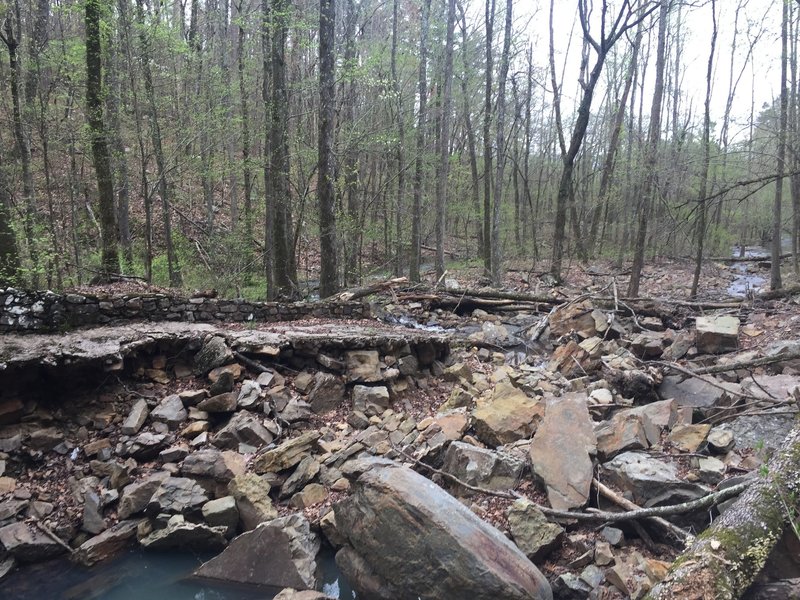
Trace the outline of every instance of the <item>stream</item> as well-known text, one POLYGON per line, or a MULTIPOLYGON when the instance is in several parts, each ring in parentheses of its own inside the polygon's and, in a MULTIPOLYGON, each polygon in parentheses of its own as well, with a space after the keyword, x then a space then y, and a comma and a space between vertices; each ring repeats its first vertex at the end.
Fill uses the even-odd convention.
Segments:
MULTIPOLYGON (((752 263, 740 262, 731 265, 731 269, 736 276, 727 289, 728 295, 735 298, 744 298, 751 294, 758 294, 767 284, 767 278, 763 275, 763 271, 752 263)), ((745 246, 744 258, 752 258, 770 260, 770 250, 762 246, 745 246)), ((735 245, 732 249, 732 257, 740 257, 740 247, 735 245)))
MULTIPOLYGON (((21 568, 2 582, 2 598, 10 600, 265 600, 272 598, 281 590, 231 584, 213 584, 188 578, 192 571, 214 555, 171 552, 146 552, 136 548, 113 560, 88 568, 77 566, 65 558, 21 568)), ((322 593, 341 600, 352 600, 356 597, 349 585, 341 576, 335 564, 333 550, 324 546, 317 558, 323 581, 322 593)))

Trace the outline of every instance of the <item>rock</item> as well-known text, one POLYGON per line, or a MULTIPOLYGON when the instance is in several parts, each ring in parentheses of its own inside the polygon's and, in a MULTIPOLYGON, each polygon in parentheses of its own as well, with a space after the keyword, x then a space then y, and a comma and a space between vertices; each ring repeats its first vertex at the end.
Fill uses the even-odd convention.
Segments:
POLYGON ((232 363, 212 369, 207 376, 209 381, 213 384, 217 382, 222 377, 226 377, 226 374, 229 374, 233 377, 234 381, 238 380, 242 372, 242 367, 237 363, 232 363))
POLYGON ((144 432, 136 436, 130 443, 128 447, 128 455, 139 461, 148 461, 154 459, 166 446, 167 435, 163 434, 156 434, 148 432, 144 432))
POLYGON ((0 401, 0 425, 5 425, 18 422, 25 413, 25 406, 19 398, 5 398, 0 401))
POLYGON ((547 557, 550 552, 560 544, 563 538, 564 530, 560 525, 548 521, 546 516, 530 501, 523 499, 518 499, 510 507, 507 514, 510 533, 515 543, 519 548, 532 562, 536 563, 547 557))
POLYGON ((560 600, 584 600, 590 597, 592 589, 588 584, 579 577, 571 573, 564 573, 554 581, 553 586, 554 597, 560 600))
POLYGON ((587 502, 593 475, 592 457, 596 452, 596 441, 592 419, 589 413, 585 395, 573 394, 548 400, 544 418, 537 430, 530 448, 530 455, 534 471, 545 483, 549 502, 554 509, 563 510, 582 506, 587 502))
POLYGON ((138 399, 135 403, 122 425, 120 430, 123 435, 133 435, 137 434, 146 421, 149 414, 149 411, 147 403, 144 399, 138 399))
POLYGON ((333 600, 331 597, 319 592, 311 590, 305 590, 299 591, 292 588, 285 588, 275 596, 273 600, 333 600))
POLYGON ((274 438, 273 434, 264 426, 258 416, 250 412, 242 410, 236 413, 230 420, 226 426, 213 436, 212 443, 219 448, 233 449, 237 448, 241 442, 258 448, 272 442, 274 438))
POLYGON ((236 411, 237 406, 237 395, 233 391, 212 396, 201 401, 197 406, 198 409, 210 413, 224 413, 236 411))
POLYGON ((182 477, 167 477, 159 486, 153 494, 148 503, 146 510, 149 515, 165 514, 188 514, 199 513, 201 507, 208 499, 206 492, 194 479, 182 477))
POLYGON ((228 490, 235 500, 244 530, 252 530, 261 523, 277 518, 277 512, 269 496, 270 486, 268 482, 260 476, 251 473, 247 473, 236 477, 229 483, 228 490))
POLYGON ((733 433, 729 430, 719 426, 711 429, 707 437, 707 442, 712 450, 721 454, 724 454, 728 452, 734 447, 735 443, 733 433))
POLYGON ((157 472, 142 480, 125 486, 122 492, 118 506, 118 517, 121 519, 126 519, 132 515, 143 511, 147 506, 151 498, 162 482, 168 478, 169 474, 165 472, 157 472))
POLYGON ((236 499, 232 496, 227 496, 209 501, 202 506, 202 515, 207 524, 213 527, 226 527, 225 537, 230 537, 234 534, 238 526, 240 516, 237 506, 236 499))
POLYGON ((235 384, 235 379, 233 372, 228 369, 221 371, 216 379, 211 385, 208 390, 209 396, 215 396, 232 392, 235 384))
MULTIPOLYGON (((445 453, 442 470, 454 476, 465 483, 478 487, 495 490, 505 490, 514 489, 520 478, 526 463, 519 457, 509 453, 479 448, 462 442, 455 441, 450 444, 445 453)), ((458 493, 466 492, 464 488, 455 487, 458 493)))
POLYGON ((615 562, 614 554, 609 543, 605 541, 597 541, 595 545, 594 556, 594 561, 596 565, 603 567, 611 565, 615 562))
POLYGON ((56 446, 64 440, 64 434, 56 428, 52 427, 42 429, 38 429, 32 433, 27 441, 27 445, 34 450, 50 451, 56 446))
POLYGON ((709 492, 704 486, 684 481, 679 478, 675 465, 660 461, 646 454, 637 452, 624 452, 603 465, 603 471, 611 483, 621 489, 632 493, 635 503, 647 507, 663 504, 672 504, 695 499, 709 492))
POLYGON ((710 485, 715 486, 724 479, 727 467, 723 461, 713 457, 703 457, 698 460, 698 465, 700 480, 710 485))
POLYGON ((313 417, 312 406, 302 400, 292 399, 287 404, 279 413, 280 419, 281 419, 289 423, 294 423, 300 421, 310 421, 313 417))
MULTIPOLYGON (((739 384, 729 383, 705 375, 705 379, 712 381, 714 385, 695 378, 691 378, 684 380, 679 376, 666 376, 657 391, 661 397, 674 399, 679 407, 691 407, 698 416, 702 418, 712 417, 734 404, 738 397, 730 392, 740 392, 739 384)), ((730 414, 729 410, 725 412, 726 416, 730 414)))
POLYGON ((185 406, 193 407, 197 405, 201 400, 207 397, 207 393, 206 390, 200 389, 198 390, 187 390, 183 391, 178 394, 185 406))
POLYGON ((189 448, 183 443, 167 448, 159 453, 159 459, 166 463, 176 463, 185 459, 189 453, 189 448))
POLYGON ((375 387, 362 385, 355 385, 353 389, 353 410, 361 412, 367 416, 378 415, 382 414, 390 405, 390 399, 388 389, 384 386, 379 386, 375 387))
POLYGON ((317 372, 314 378, 313 386, 308 396, 308 401, 313 412, 317 414, 325 413, 338 408, 344 404, 345 398, 345 388, 344 383, 340 377, 329 373, 317 372))
POLYGON ((271 386, 275 377, 275 373, 268 371, 259 374, 257 378, 256 377, 256 382, 263 388, 267 388, 271 386))
POLYGON ((618 547, 623 543, 624 539, 624 534, 622 530, 614 527, 606 526, 601 529, 600 534, 603 539, 608 543, 613 546, 618 547))
POLYGON ((226 484, 236 476, 244 474, 246 470, 246 460, 244 456, 232 451, 222 451, 210 449, 195 452, 189 455, 183 462, 180 469, 182 476, 209 478, 226 484))
POLYGON ((290 505, 298 509, 302 510, 311 506, 322 503, 329 497, 326 489, 323 485, 316 483, 312 483, 305 486, 301 491, 294 494, 290 500, 290 505))
POLYGON ((733 351, 738 348, 739 318, 732 316, 699 316, 696 320, 696 345, 698 352, 708 354, 719 354, 733 351))
POLYGON ((419 371, 419 362, 416 356, 412 355, 408 355, 399 358, 397 362, 397 367, 401 375, 408 377, 414 377, 419 371))
POLYGON ((168 396, 162 400, 154 410, 150 413, 150 417, 154 420, 167 423, 171 429, 175 428, 182 422, 188 418, 188 414, 179 396, 177 394, 168 396))
POLYGON ((314 479, 320 471, 320 464, 312 455, 307 455, 301 461, 290 477, 286 480, 282 486, 278 497, 282 499, 288 498, 301 488, 314 479))
POLYGON ((559 372, 568 379, 579 377, 595 369, 591 364, 589 353, 578 345, 574 340, 569 340, 565 345, 559 346, 554 351, 551 359, 547 366, 548 371, 559 372))
POLYGON ((140 540, 141 546, 149 550, 158 550, 179 549, 183 551, 218 550, 225 547, 227 541, 224 535, 226 531, 225 527, 213 527, 203 524, 186 522, 178 515, 171 518, 165 528, 156 530, 140 540))
POLYGON ((204 344, 199 352, 195 355, 193 363, 193 369, 196 375, 204 375, 213 369, 232 361, 234 356, 223 338, 219 336, 213 336, 204 344))
POLYGON ((102 533, 91 538, 82 544, 73 555, 73 560, 85 566, 90 566, 113 557, 131 543, 136 534, 138 524, 134 521, 124 520, 116 524, 102 533))
POLYGON ((334 507, 337 525, 351 544, 337 552, 337 563, 359 592, 381 590, 384 598, 411 599, 469 598, 473 600, 506 599, 544 600, 553 598, 549 584, 535 566, 501 533, 477 517, 467 508, 429 480, 409 469, 382 459, 368 459, 351 466, 356 471, 362 471, 355 484, 353 493, 334 507))
POLYGON ((253 470, 257 473, 261 474, 269 472, 277 473, 282 470, 290 468, 296 465, 308 454, 315 443, 321 435, 319 431, 309 431, 285 442, 276 448, 272 449, 257 457, 253 463, 253 470))
POLYGON ((84 496, 84 504, 82 526, 83 530, 95 535, 100 533, 106 529, 107 525, 102 514, 102 507, 99 495, 93 491, 89 491, 84 496))
POLYGON ((5 521, 14 517, 19 513, 25 510, 29 505, 29 501, 25 500, 7 500, 0 503, 0 522, 5 521))
POLYGON ((345 371, 346 365, 341 361, 337 359, 322 353, 319 353, 316 357, 317 362, 324 367, 329 370, 341 373, 345 371))
POLYGON ((785 414, 785 409, 778 408, 773 415, 768 409, 758 415, 748 416, 740 416, 724 424, 719 426, 722 430, 730 431, 734 439, 737 449, 751 448, 756 449, 775 449, 779 447, 781 442, 791 430, 794 420, 794 414, 785 414))
POLYGON ((711 425, 705 424, 691 425, 679 424, 674 427, 667 438, 669 442, 682 452, 695 453, 704 444, 706 437, 711 429, 711 425))
POLYGON ((584 338, 594 337, 597 333, 597 321, 595 313, 599 313, 600 322, 605 321, 605 315, 600 311, 595 310, 588 300, 581 302, 568 304, 565 306, 557 308, 548 318, 551 334, 556 337, 560 337, 568 334, 574 331, 584 338))
POLYGON ((237 397, 237 407, 240 409, 252 409, 256 407, 261 395, 261 387, 257 382, 250 380, 245 380, 242 384, 241 388, 237 397))
POLYGON ((303 394, 307 394, 314 382, 315 374, 309 371, 304 371, 295 376, 293 383, 296 390, 303 394))
POLYGON ((191 423, 181 430, 180 435, 182 437, 191 439, 202 433, 207 432, 209 428, 209 422, 204 420, 200 420, 191 423))
POLYGON ((365 429, 370 426, 370 421, 368 417, 362 412, 358 411, 353 411, 348 415, 347 419, 347 423, 352 427, 357 430, 361 430, 365 429))
POLYGON ((662 432, 673 426, 678 419, 677 404, 674 400, 665 400, 647 404, 643 406, 619 411, 610 419, 599 424, 595 429, 598 453, 605 458, 609 458, 622 451, 629 450, 646 449, 651 445, 660 443, 662 432))
MULTIPOLYGON (((36 562, 48 559, 63 553, 65 549, 35 526, 30 526, 23 522, 16 522, 0 528, 0 548, 20 562, 36 562)), ((0 551, 0 555, 5 554, 0 551)))
POLYGON ((0 478, 0 496, 7 493, 13 492, 16 488, 16 481, 13 477, 4 476, 0 478))
POLYGON ((102 451, 111 448, 111 441, 107 438, 102 438, 92 442, 88 443, 83 447, 83 451, 85 455, 89 458, 97 456, 102 451))
POLYGON ((434 419, 434 423, 438 426, 447 440, 455 441, 461 439, 469 426, 469 419, 465 411, 458 410, 454 410, 438 414, 434 419))
POLYGON ((535 431, 538 424, 544 414, 544 404, 538 400, 530 398, 523 392, 507 383, 500 383, 495 388, 491 401, 479 404, 472 414, 474 427, 480 440, 493 446, 499 446, 525 438, 529 438, 535 431))
POLYGON ((383 380, 380 370, 380 366, 379 353, 374 350, 354 350, 345 353, 345 359, 347 376, 349 381, 353 382, 374 383, 383 380))
POLYGON ((303 590, 312 590, 317 587, 316 568, 316 557, 320 544, 318 536, 311 531, 309 522, 300 514, 294 514, 264 523, 232 540, 227 549, 198 568, 192 575, 204 579, 260 586, 287 587, 303 590))

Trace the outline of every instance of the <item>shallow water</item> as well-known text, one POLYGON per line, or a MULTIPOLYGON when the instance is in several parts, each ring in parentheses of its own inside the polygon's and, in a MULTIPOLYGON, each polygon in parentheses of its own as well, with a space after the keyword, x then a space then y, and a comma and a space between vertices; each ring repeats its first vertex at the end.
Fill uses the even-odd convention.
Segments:
MULTIPOLYGON (((136 548, 112 561, 88 568, 75 565, 64 559, 28 566, 15 572, 0 585, 0 597, 7 600, 268 600, 281 590, 234 585, 217 585, 187 579, 193 570, 212 555, 171 552, 145 552, 136 548)), ((331 549, 323 549, 318 559, 324 584, 322 591, 334 598, 353 600, 356 596, 336 568, 331 549)))

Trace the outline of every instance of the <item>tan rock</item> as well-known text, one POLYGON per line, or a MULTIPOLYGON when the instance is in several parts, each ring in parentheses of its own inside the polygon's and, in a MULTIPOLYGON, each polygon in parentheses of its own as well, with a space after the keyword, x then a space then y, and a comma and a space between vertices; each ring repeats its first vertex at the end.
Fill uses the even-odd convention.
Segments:
POLYGON ((667 440, 682 452, 696 452, 705 441, 708 434, 711 429, 711 425, 705 424, 699 425, 677 425, 670 433, 667 440))
POLYGON ((544 403, 540 400, 528 397, 525 393, 508 383, 501 383, 496 386, 490 401, 480 403, 472 414, 474 427, 479 438, 490 445, 497 446, 513 442, 517 440, 530 437, 535 431, 544 414, 544 403))

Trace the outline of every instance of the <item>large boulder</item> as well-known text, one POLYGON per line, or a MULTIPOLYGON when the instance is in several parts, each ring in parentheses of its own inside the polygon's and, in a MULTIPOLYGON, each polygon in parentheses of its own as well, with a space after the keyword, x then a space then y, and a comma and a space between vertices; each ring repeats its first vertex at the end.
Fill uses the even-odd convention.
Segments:
POLYGON ((271 488, 268 482, 258 475, 251 473, 247 473, 235 477, 229 484, 228 490, 235 499, 243 529, 248 530, 253 529, 261 523, 277 518, 277 510, 273 505, 269 493, 271 488))
POLYGON ((100 534, 93 537, 82 544, 75 552, 72 558, 77 562, 86 566, 91 566, 114 556, 132 542, 135 537, 138 523, 132 520, 123 520, 100 534))
POLYGON ((518 456, 510 453, 485 449, 454 440, 449 446, 445 453, 443 470, 467 484, 485 489, 502 490, 514 489, 525 466, 525 461, 518 456))
POLYGON ((9 554, 21 562, 38 562, 59 555, 65 551, 64 547, 56 542, 37 527, 21 522, 16 522, 0 528, 0 554, 9 554))
POLYGON ((316 588, 316 556, 321 544, 317 535, 311 531, 309 522, 300 514, 292 514, 260 525, 256 528, 235 538, 224 552, 200 566, 193 575, 198 578, 252 585, 276 587, 289 587, 299 590, 312 590, 316 588))
POLYGON ((262 421, 256 414, 243 410, 236 413, 230 420, 212 439, 212 443, 219 448, 237 449, 241 443, 256 447, 271 443, 275 437, 262 423, 262 421))
POLYGON ((608 481, 625 492, 630 492, 637 504, 647 507, 665 504, 674 504, 695 499, 707 494, 710 490, 704 486, 686 481, 680 478, 675 464, 657 459, 645 453, 639 452, 625 452, 603 465, 603 472, 608 481))
POLYGON ((596 453, 596 440, 593 428, 593 422, 589 413, 585 395, 576 394, 557 398, 552 398, 548 401, 544 419, 537 430, 530 449, 530 454, 534 472, 544 481, 550 504, 554 509, 563 510, 583 506, 588 500, 593 474, 592 456, 596 453))
POLYGON ((522 391, 507 383, 501 383, 496 386, 490 401, 481 403, 473 412, 473 424, 478 437, 484 442, 493 446, 499 446, 530 437, 534 432, 544 413, 544 403, 539 400, 529 397, 522 391))
POLYGON ((152 532, 139 541, 143 548, 153 550, 179 549, 183 551, 218 550, 224 547, 227 542, 225 537, 226 527, 213 527, 203 524, 186 522, 181 515, 176 515, 169 520, 167 527, 152 532))
POLYGON ((550 600, 553 596, 548 582, 535 566, 500 532, 477 517, 469 509, 432 482, 412 470, 383 459, 364 459, 351 466, 349 472, 362 472, 355 482, 353 495, 334 506, 336 522, 350 544, 337 553, 337 562, 359 592, 367 597, 400 600, 433 599, 510 600, 550 600))

